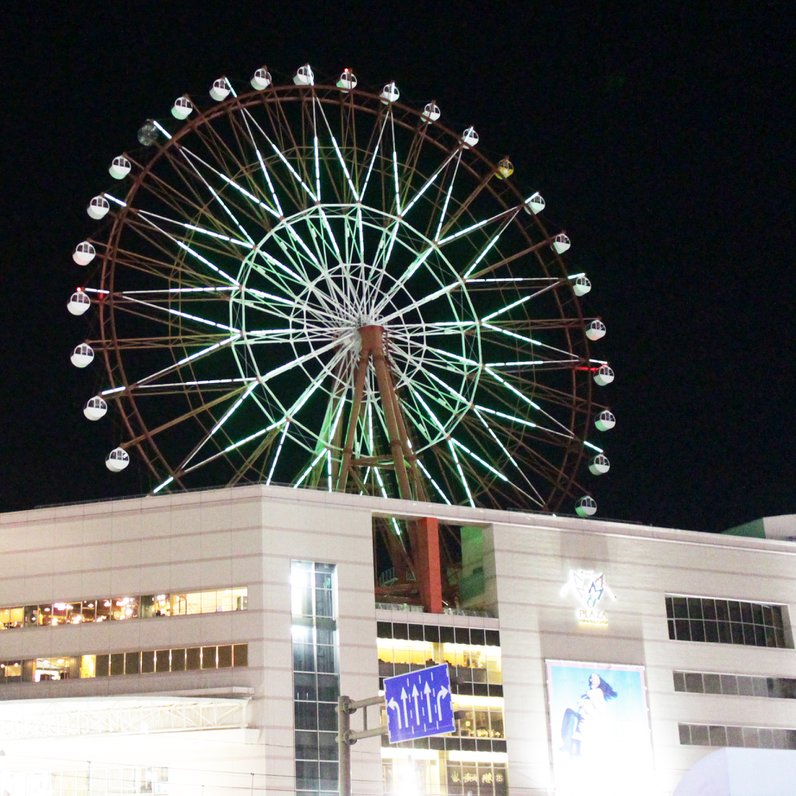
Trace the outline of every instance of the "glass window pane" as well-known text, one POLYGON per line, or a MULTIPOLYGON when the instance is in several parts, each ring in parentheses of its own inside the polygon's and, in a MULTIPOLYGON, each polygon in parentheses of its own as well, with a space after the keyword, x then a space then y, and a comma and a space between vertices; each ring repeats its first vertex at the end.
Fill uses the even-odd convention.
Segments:
POLYGON ((246 667, 248 664, 248 644, 237 644, 233 646, 233 656, 234 666, 239 667, 246 667))
POLYGON ((97 655, 96 660, 95 669, 97 677, 104 677, 109 675, 109 666, 110 656, 106 654, 107 655, 97 655))
POLYGON ((201 660, 201 648, 197 647, 187 648, 186 653, 186 670, 197 670, 200 668, 201 660))
POLYGON ((183 648, 171 649, 171 671, 184 671, 186 667, 186 650, 183 648))
POLYGON ((111 676, 124 674, 124 653, 111 653, 110 672, 111 676))
POLYGON ((729 695, 738 695, 738 690, 737 677, 734 675, 725 675, 720 675, 721 685, 721 693, 729 695))
POLYGON ((709 740, 711 746, 724 747, 727 745, 727 741, 726 728, 723 726, 716 726, 714 725, 709 727, 709 740))
POLYGON ((727 745, 733 747, 743 747, 743 735, 741 727, 731 726, 726 728, 727 730, 727 745))
POLYGON ((701 599, 697 598, 688 598, 687 602, 688 606, 689 618, 694 619, 702 619, 703 617, 701 599))
POLYGON ((232 666, 232 645, 222 645, 218 647, 217 654, 218 668, 227 668, 232 666))
POLYGON ((704 725, 691 725, 691 743, 694 745, 709 745, 709 740, 708 727, 704 725))
POLYGON ((752 727, 742 727, 743 735, 743 746, 747 748, 759 748, 759 741, 758 728, 752 727))
POLYGON ((153 650, 141 652, 141 669, 142 673, 150 673, 154 672, 154 658, 155 654, 153 650))
POLYGON ((714 694, 718 694, 722 693, 721 688, 720 675, 707 673, 703 675, 704 689, 705 693, 714 694))
POLYGON ((336 731, 337 727, 337 707, 335 704, 321 703, 318 706, 318 715, 319 729, 324 730, 332 730, 336 731))
POLYGON ((129 652, 125 654, 125 674, 138 674, 140 671, 140 652, 129 652))
POLYGON ((159 673, 162 672, 166 672, 170 671, 170 650, 166 649, 167 650, 159 650, 156 652, 155 667, 155 671, 159 673))
POLYGON ((690 745, 690 726, 686 724, 680 724, 678 728, 679 729, 680 745, 690 745))
POLYGON ((685 674, 686 691, 694 693, 702 693, 703 691, 702 675, 698 673, 689 672, 685 674))
POLYGON ((316 732, 308 731, 295 731, 295 744, 296 758, 301 759, 318 760, 318 736, 316 732))
POLYGON ((294 711, 295 725, 297 729, 304 729, 317 730, 317 705, 313 702, 308 702, 296 701, 294 704, 294 711))
POLYGON ((683 672, 678 672, 674 671, 673 674, 674 690, 678 692, 685 692, 685 676, 683 672))
POLYGON ((185 599, 185 613, 191 615, 196 614, 200 614, 202 610, 202 592, 194 592, 192 593, 188 593, 184 595, 185 599))
POLYGON ((336 733, 332 732, 320 732, 319 737, 318 756, 320 760, 336 761, 338 757, 338 746, 336 733))
POLYGON ((218 609, 218 593, 214 590, 209 591, 204 591, 200 593, 201 613, 215 613, 218 609))
POLYGON ((206 646, 202 648, 202 669, 213 669, 217 667, 217 648, 214 646, 206 646))

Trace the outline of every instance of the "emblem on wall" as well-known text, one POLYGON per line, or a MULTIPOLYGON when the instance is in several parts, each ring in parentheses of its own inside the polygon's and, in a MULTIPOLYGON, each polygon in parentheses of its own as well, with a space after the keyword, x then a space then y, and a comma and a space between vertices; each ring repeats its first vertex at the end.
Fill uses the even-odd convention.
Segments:
POLYGON ((572 569, 567 581, 561 591, 562 597, 572 592, 580 605, 576 610, 576 617, 580 623, 594 625, 607 625, 608 621, 601 604, 607 594, 612 600, 616 599, 607 584, 605 574, 594 570, 578 569, 572 569))

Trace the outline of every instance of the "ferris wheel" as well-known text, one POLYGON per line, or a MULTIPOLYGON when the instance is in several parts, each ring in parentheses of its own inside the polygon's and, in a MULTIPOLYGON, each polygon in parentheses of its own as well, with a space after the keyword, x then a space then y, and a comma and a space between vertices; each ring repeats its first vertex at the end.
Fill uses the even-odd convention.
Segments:
POLYGON ((86 212, 100 226, 72 255, 88 276, 67 303, 71 313, 93 317, 92 333, 71 352, 76 367, 104 363, 100 387, 83 409, 92 422, 114 413, 122 436, 105 463, 116 473, 138 458, 151 473, 152 491, 259 482, 458 504, 552 510, 569 504, 583 517, 596 511, 588 480, 609 470, 609 461, 595 439, 616 423, 613 414, 593 399, 593 392, 614 380, 610 366, 590 355, 590 343, 605 336, 602 320, 584 315, 580 300, 592 287, 585 274, 571 272, 562 256, 571 246, 564 231, 547 231, 538 214, 546 207, 541 194, 520 192, 508 157, 495 162, 480 152, 477 130, 445 127, 435 100, 416 108, 402 103, 394 81, 375 91, 361 89, 351 69, 321 86, 307 64, 279 85, 264 66, 246 84, 219 77, 206 98, 179 96, 167 118, 148 120, 138 132, 139 146, 120 154, 110 163, 108 189, 91 199, 86 212))

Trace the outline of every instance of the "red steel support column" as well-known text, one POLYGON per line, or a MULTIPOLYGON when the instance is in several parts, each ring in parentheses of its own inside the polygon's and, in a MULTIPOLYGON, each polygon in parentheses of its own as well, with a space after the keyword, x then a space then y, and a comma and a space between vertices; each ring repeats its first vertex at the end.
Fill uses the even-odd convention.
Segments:
POLYGON ((432 613, 442 613, 442 576, 440 554, 439 529, 438 519, 426 517, 409 522, 409 529, 415 575, 425 611, 432 613))

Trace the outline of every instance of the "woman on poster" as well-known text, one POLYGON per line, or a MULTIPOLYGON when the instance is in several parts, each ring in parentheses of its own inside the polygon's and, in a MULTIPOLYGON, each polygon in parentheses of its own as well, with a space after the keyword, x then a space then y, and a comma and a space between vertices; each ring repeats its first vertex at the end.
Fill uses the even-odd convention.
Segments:
POLYGON ((567 708, 563 716, 561 732, 563 745, 562 750, 569 753, 570 757, 578 757, 591 752, 596 740, 601 736, 605 708, 607 701, 617 697, 617 692, 595 672, 589 676, 587 691, 582 694, 574 708, 567 708))

